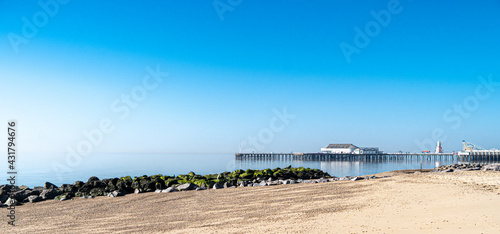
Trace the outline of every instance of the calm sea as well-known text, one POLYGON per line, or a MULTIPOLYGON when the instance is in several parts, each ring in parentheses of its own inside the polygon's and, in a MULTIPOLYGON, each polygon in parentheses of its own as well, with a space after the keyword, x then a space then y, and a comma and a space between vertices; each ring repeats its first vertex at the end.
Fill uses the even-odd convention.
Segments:
MULTIPOLYGON (((192 171, 198 174, 204 174, 217 173, 239 169, 260 169, 290 166, 316 168, 325 171, 334 176, 353 176, 371 174, 394 170, 411 169, 429 169, 440 165, 456 163, 456 159, 422 160, 416 157, 404 159, 395 159, 371 161, 355 160, 333 161, 262 160, 248 160, 244 161, 236 160, 234 154, 120 154, 116 153, 110 154, 92 154, 84 157, 79 161, 66 162, 65 154, 20 153, 18 157, 17 166, 17 185, 42 186, 44 182, 48 181, 58 185, 65 183, 72 183, 78 180, 85 181, 92 176, 96 176, 101 179, 125 176, 135 176, 159 174, 168 175, 175 175, 188 173, 192 171)), ((7 168, 7 160, 1 160, 0 167, 7 168)), ((1 170, 5 173, 4 177, 7 178, 6 170, 1 170)), ((6 179, 0 184, 7 184, 6 179)))

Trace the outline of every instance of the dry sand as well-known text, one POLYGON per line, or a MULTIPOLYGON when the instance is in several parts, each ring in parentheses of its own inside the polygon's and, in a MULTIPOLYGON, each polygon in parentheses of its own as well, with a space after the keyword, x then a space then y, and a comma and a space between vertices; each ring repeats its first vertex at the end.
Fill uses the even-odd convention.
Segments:
MULTIPOLYGON (((31 233, 140 233, 163 232, 182 233, 358 233, 500 233, 500 172, 468 172, 408 174, 408 172, 395 172, 383 173, 392 177, 373 180, 331 182, 318 184, 300 184, 259 187, 232 188, 217 190, 195 191, 162 194, 150 193, 132 194, 117 198, 99 197, 92 199, 77 198, 69 201, 48 201, 24 205, 17 207, 18 219, 16 227, 8 227, 5 222, 0 225, 2 232, 31 233)), ((0 212, 8 212, 4 207, 0 212)))

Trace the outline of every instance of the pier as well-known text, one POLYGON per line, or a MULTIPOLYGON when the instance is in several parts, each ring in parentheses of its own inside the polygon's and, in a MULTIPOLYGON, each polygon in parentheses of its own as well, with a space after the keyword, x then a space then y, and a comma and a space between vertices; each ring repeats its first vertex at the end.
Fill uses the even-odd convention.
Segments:
POLYGON ((481 154, 477 153, 471 154, 436 153, 389 153, 367 154, 339 154, 317 153, 236 153, 235 156, 236 160, 279 160, 318 161, 325 161, 358 160, 368 161, 375 160, 408 159, 413 159, 418 158, 424 160, 432 160, 455 159, 460 162, 468 162, 481 163, 496 162, 500 161, 500 152, 490 152, 481 154))

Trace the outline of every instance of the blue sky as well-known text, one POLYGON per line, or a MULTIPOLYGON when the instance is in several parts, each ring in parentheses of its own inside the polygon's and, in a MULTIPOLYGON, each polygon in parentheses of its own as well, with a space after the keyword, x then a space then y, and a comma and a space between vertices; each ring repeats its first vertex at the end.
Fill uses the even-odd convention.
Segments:
POLYGON ((388 152, 403 150, 415 152, 435 146, 423 143, 441 140, 445 151, 459 150, 462 138, 486 148, 500 147, 500 85, 485 87, 478 77, 500 83, 500 2, 458 3, 417 0, 385 1, 243 1, 235 7, 222 0, 221 5, 233 10, 222 12, 223 20, 211 1, 149 1, 138 3, 111 1, 70 1, 66 4, 49 4, 48 11, 36 2, 0 1, 0 85, 0 120, 5 123, 9 119, 18 119, 20 150, 34 152, 63 152, 87 139, 82 132, 98 128, 100 120, 109 119, 115 127, 113 133, 103 134, 103 141, 93 147, 94 152, 230 153, 238 151, 241 142, 251 151, 249 136, 259 139, 259 151, 285 152, 294 151, 315 152, 329 143, 351 143, 361 146, 377 146, 388 152), (123 119, 111 108, 114 102, 141 85, 148 68, 158 67, 169 75, 154 89, 123 119), (371 31, 370 42, 347 59, 339 46, 344 43, 354 46, 358 28, 366 34, 366 25, 371 31), (270 129, 270 123, 283 108, 295 116, 277 131, 270 129), (23 16, 31 23, 38 21, 37 32, 25 37, 23 16), (384 27, 371 13, 389 12, 390 18, 384 27), (24 38, 26 42, 13 47, 13 35, 24 38), (454 105, 466 105, 464 116, 454 110, 454 105), (397 13, 390 13, 391 8, 398 9, 397 13))

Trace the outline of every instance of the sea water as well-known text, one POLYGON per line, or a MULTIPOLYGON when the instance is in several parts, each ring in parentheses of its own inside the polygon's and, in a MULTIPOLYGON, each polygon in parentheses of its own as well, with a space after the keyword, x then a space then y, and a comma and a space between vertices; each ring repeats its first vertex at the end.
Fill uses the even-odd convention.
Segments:
MULTIPOLYGON (((434 168, 438 165, 457 163, 456 159, 451 157, 433 160, 423 160, 418 157, 399 159, 373 160, 361 160, 357 159, 333 161, 273 160, 236 160, 234 154, 165 154, 131 153, 96 153, 85 156, 78 160, 73 158, 69 161, 65 154, 32 153, 20 153, 16 164, 17 170, 17 185, 42 186, 47 181, 59 185, 66 183, 71 184, 78 180, 86 182, 90 176, 96 176, 101 179, 128 176, 135 176, 161 174, 166 175, 188 174, 191 170, 197 174, 209 174, 240 169, 260 169, 292 166, 293 167, 306 167, 320 169, 327 172, 333 176, 355 176, 379 173, 387 171, 409 169, 429 169, 434 168)), ((0 184, 7 184, 7 170, 4 170, 5 181, 0 184)), ((0 164, 3 168, 7 168, 7 163, 5 159, 0 164)))

